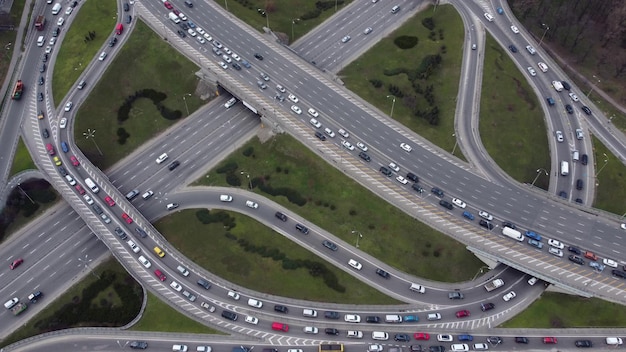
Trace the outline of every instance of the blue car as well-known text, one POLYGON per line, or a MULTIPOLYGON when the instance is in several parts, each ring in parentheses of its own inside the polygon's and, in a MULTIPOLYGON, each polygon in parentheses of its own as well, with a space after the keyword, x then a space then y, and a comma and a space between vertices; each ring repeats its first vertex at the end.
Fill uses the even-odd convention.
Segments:
POLYGON ((67 143, 66 142, 62 142, 61 145, 61 149, 62 147, 63 152, 67 153, 69 151, 69 147, 67 143))
POLYGON ((464 334, 462 335, 458 335, 458 340, 461 341, 473 341, 473 336, 468 334, 464 334))
POLYGON ((532 231, 526 231, 525 235, 528 237, 537 241, 541 241, 542 237, 538 234, 532 231))
POLYGON ((464 217, 470 220, 474 220, 474 215, 467 211, 464 211, 463 213, 463 217, 464 217))
POLYGON ((243 60, 241 61, 242 65, 243 65, 247 68, 251 68, 251 67, 250 63, 245 60, 243 60))
POLYGON ((419 320, 418 316, 414 315, 406 315, 403 317, 403 321, 406 322, 418 322, 419 320))
POLYGON ((538 240, 530 239, 528 240, 528 244, 535 247, 539 249, 542 249, 543 245, 542 242, 536 241, 538 240))
POLYGON ((503 14, 504 12, 503 8, 499 7, 497 9, 497 13, 499 14, 503 14))

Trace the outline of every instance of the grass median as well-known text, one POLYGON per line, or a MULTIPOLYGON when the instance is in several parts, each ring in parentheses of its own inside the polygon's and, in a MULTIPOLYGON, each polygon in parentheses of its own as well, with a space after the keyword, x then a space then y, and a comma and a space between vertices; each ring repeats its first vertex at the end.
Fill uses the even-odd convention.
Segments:
POLYGON ((610 152, 610 150, 598 139, 592 135, 594 151, 595 172, 591 164, 587 166, 589 171, 594 172, 598 175, 595 179, 593 177, 589 177, 587 182, 597 182, 596 193, 596 198, 594 203, 594 207, 605 210, 614 214, 623 215, 626 210, 624 206, 624 200, 626 197, 626 168, 620 159, 610 152))

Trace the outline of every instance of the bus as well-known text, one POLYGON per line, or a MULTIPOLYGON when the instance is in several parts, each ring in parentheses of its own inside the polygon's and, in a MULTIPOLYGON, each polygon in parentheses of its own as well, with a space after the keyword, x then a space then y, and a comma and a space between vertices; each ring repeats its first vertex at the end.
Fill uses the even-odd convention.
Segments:
POLYGON ((341 344, 321 343, 319 346, 319 352, 344 352, 344 346, 345 345, 341 344))
POLYGON ((518 231, 509 227, 505 226, 502 230, 502 234, 506 236, 521 242, 521 241, 525 240, 524 239, 521 233, 518 231))

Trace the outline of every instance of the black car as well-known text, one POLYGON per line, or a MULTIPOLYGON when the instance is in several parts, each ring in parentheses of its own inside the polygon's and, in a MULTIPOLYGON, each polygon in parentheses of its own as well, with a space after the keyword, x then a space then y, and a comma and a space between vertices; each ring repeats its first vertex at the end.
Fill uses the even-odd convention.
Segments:
POLYGON ((487 338, 487 342, 493 345, 496 345, 502 343, 502 338, 497 336, 490 336, 487 338))
POLYGON ((234 62, 233 61, 232 66, 233 68, 237 70, 241 70, 242 69, 240 65, 238 63, 234 62))
POLYGON ((309 229, 305 226, 301 224, 297 223, 295 226, 296 229, 305 235, 309 233, 309 229))
POLYGON ((589 107, 585 106, 582 106, 581 108, 587 115, 591 115, 592 113, 589 107))
POLYGON ((560 191, 559 193, 559 197, 566 199, 567 199, 567 192, 563 191, 560 191))
POLYGON ((416 183, 420 181, 419 180, 418 176, 410 172, 406 174, 406 179, 410 180, 416 183))
POLYGON ((129 10, 129 5, 128 3, 124 3, 123 8, 124 12, 128 12, 129 10))
POLYGON ((288 220, 286 215, 284 213, 280 212, 276 212, 275 215, 275 217, 279 219, 284 222, 286 222, 288 220))
POLYGON ((380 172, 389 177, 393 176, 392 175, 392 174, 391 170, 390 170, 384 166, 381 166, 379 170, 380 172))
POLYGON ((483 312, 486 311, 490 310, 495 308, 495 304, 491 303, 481 303, 481 309, 483 312))
POLYGON ((432 193, 436 195, 436 196, 440 198, 444 197, 444 192, 438 188, 437 187, 433 187, 431 190, 432 193))
POLYGON ((58 27, 54 29, 52 33, 53 38, 54 37, 57 37, 58 36, 60 32, 60 28, 58 27))
POLYGON ((287 312, 288 314, 288 308, 286 306, 280 305, 275 305, 274 307, 274 311, 286 314, 287 312))
POLYGON ((517 53, 518 51, 518 49, 513 45, 509 45, 509 47, 508 47, 512 53, 517 53))
POLYGON ((573 108, 570 104, 566 104, 565 107, 565 108, 568 113, 569 114, 573 114, 574 112, 573 108))
POLYGON ((48 54, 44 54, 42 57, 42 62, 44 62, 44 63, 48 61, 49 56, 48 54))
POLYGON ((411 345, 410 347, 410 351, 413 352, 422 352, 423 350, 422 346, 420 345, 411 345))
POLYGON ((39 78, 38 83, 39 85, 43 85, 45 81, 43 76, 39 76, 41 77, 39 78))
POLYGON ((449 202, 444 200, 440 200, 439 204, 445 208, 449 209, 447 210, 451 210, 453 209, 453 205, 449 202))
POLYGON ((179 30, 177 31, 178 35, 182 38, 185 38, 186 37, 186 33, 181 30, 179 30))
POLYGON ((133 349, 145 349, 148 347, 148 343, 144 341, 132 341, 129 345, 130 348, 133 349))
POLYGON ((339 335, 339 330, 334 328, 326 328, 325 330, 325 334, 328 335, 339 335))
POLYGON ((528 344, 529 342, 529 340, 525 337, 515 337, 515 342, 517 343, 528 344))
POLYGON ((236 313, 230 311, 224 310, 221 315, 222 315, 222 317, 227 319, 229 320, 236 321, 238 317, 236 313))
POLYGON ((46 68, 46 66, 44 62, 40 67, 39 70, 40 74, 41 73, 45 72, 46 68))
POLYGON ((29 299, 31 303, 36 303, 43 295, 41 291, 37 291, 28 296, 28 300, 29 299))
POLYGON ((366 318, 366 322, 369 323, 376 323, 376 324, 381 322, 381 321, 380 317, 376 316, 367 316, 366 318))
POLYGON ((512 229, 516 229, 516 225, 513 224, 513 223, 506 221, 502 223, 503 228, 504 227, 508 227, 512 229))
POLYGON ((425 190, 420 186, 416 183, 415 182, 412 186, 412 188, 416 191, 420 193, 424 193, 425 190))
POLYGON ((480 220, 479 225, 488 229, 488 230, 492 230, 494 226, 493 225, 493 224, 485 220, 480 220))
POLYGON ((464 299, 464 294, 458 291, 452 291, 454 292, 449 292, 448 295, 449 299, 457 300, 460 299, 464 299))
POLYGON ((66 170, 63 166, 59 166, 58 169, 59 173, 64 177, 68 174, 66 170))
POLYGON ((78 1, 73 1, 71 5, 72 8, 74 8, 78 5, 78 1))
POLYGON ((175 161, 171 163, 168 167, 169 170, 171 171, 177 168, 180 164, 180 162, 179 161, 175 161))
POLYGON ((337 251, 338 247, 337 245, 327 240, 324 240, 323 242, 323 246, 331 250, 336 251, 337 251))
MULTIPOLYGON (((326 136, 321 132, 320 131, 316 131, 315 134, 316 137, 322 141, 325 141, 326 140, 326 136)), ((283 98, 284 100, 284 97, 283 98)))
POLYGON ((400 333, 399 334, 395 334, 394 339, 395 341, 402 342, 406 342, 410 341, 410 337, 408 334, 400 333))
POLYGON ((180 25, 183 30, 185 30, 185 31, 189 29, 189 26, 186 24, 188 23, 182 22, 180 25))
POLYGON ((49 138, 49 132, 45 127, 42 131, 42 137, 46 139, 47 138, 49 138))
POLYGON ((587 165, 588 163, 588 155, 586 154, 582 154, 581 159, 582 166, 583 165, 587 165))
POLYGON ((625 272, 618 270, 613 269, 612 271, 612 275, 616 277, 622 278, 626 278, 626 272, 625 272))
POLYGON ((430 346, 429 348, 429 352, 445 352, 445 347, 443 346, 430 346))
POLYGON ((578 248, 573 246, 569 246, 568 248, 568 252, 569 251, 576 254, 577 255, 581 255, 582 253, 582 251, 578 248))
POLYGON ((570 89, 571 91, 571 87, 569 83, 565 81, 560 82, 562 83, 564 89, 569 91, 570 89))
POLYGON ((116 227, 115 229, 115 233, 123 240, 125 240, 127 238, 127 234, 119 227, 116 227))
POLYGON ((576 198, 575 202, 579 204, 582 204, 583 202, 581 198, 576 198))
POLYGON ((109 47, 113 47, 117 42, 119 40, 115 37, 113 37, 109 42, 109 47))
POLYGON ((588 348, 592 347, 592 342, 589 340, 579 340, 575 341, 575 346, 581 348, 588 348))
POLYGON ((324 316, 324 317, 328 319, 332 319, 336 320, 339 319, 340 315, 338 312, 334 311, 325 311, 324 316))
POLYGON ((127 24, 130 24, 132 21, 132 16, 130 15, 128 15, 126 21, 127 24))
POLYGON ((582 179, 577 179, 576 185, 576 189, 578 190, 582 190, 584 184, 582 179))
POLYGON ((382 277, 386 279, 388 279, 390 278, 390 274, 384 270, 379 268, 376 269, 376 274, 377 274, 382 277))
POLYGON ((584 265, 585 263, 585 261, 581 257, 574 255, 569 255, 568 258, 571 261, 575 263, 580 265, 584 265))
POLYGON ((44 96, 43 93, 39 93, 38 96, 38 101, 40 101, 40 102, 44 100, 44 96))
POLYGON ((259 60, 263 60, 264 59, 262 55, 258 53, 256 53, 255 52, 254 57, 259 60))
POLYGON ((371 157, 367 154, 364 152, 360 152, 359 155, 360 158, 368 162, 372 161, 371 160, 371 157))
POLYGON ((197 282, 198 285, 206 289, 206 290, 210 289, 211 285, 207 280, 203 279, 198 279, 197 282))

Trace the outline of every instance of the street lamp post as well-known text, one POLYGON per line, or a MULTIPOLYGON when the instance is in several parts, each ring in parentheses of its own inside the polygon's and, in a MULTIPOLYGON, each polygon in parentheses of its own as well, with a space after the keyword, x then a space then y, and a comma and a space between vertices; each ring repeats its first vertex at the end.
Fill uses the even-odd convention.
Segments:
POLYGON ((78 258, 77 258, 79 262, 81 262, 85 267, 89 269, 91 273, 99 279, 101 279, 101 277, 93 271, 93 270, 90 265, 90 264, 92 260, 90 259, 88 259, 88 255, 85 255, 84 259, 78 258))
POLYGON ((240 173, 241 175, 246 174, 247 178, 249 182, 249 189, 252 190, 252 186, 251 182, 250 175, 248 172, 242 171, 240 173))
MULTIPOLYGON (((458 144, 458 140, 455 138, 455 143, 452 151, 452 155, 454 155, 455 151, 456 148, 458 144)), ((457 137, 456 136, 455 134, 452 134, 452 137, 457 137)))
POLYGON ((531 182, 531 186, 535 186, 534 185, 537 180, 539 176, 541 171, 545 171, 544 172, 547 177, 549 174, 546 169, 540 168, 536 170, 537 174, 532 183, 531 182))
POLYGON ((359 239, 363 237, 361 233, 360 232, 356 230, 352 230, 351 233, 353 234, 357 234, 356 241, 356 248, 359 248, 359 239))
POLYGON ((591 93, 595 87, 596 85, 596 84, 595 80, 597 80, 597 84, 601 83, 600 79, 598 79, 595 75, 591 76, 594 78, 594 83, 593 81, 592 86, 586 96, 588 98, 591 93))
POLYGON ((545 29, 543 34, 539 43, 539 47, 541 47, 542 43, 543 40, 547 32, 550 28, 550 27, 545 24, 542 24, 542 29, 543 27, 547 28, 545 29))
POLYGON ((20 191, 29 199, 32 204, 36 204, 35 203, 31 197, 25 192, 21 186, 21 179, 18 179, 18 181, 17 186, 20 191))
POLYGON ((103 154, 96 142, 95 138, 95 134, 96 130, 94 128, 93 130, 88 128, 86 132, 83 132, 83 136, 87 139, 91 139, 96 147, 100 155, 103 156, 103 154))
POLYGON ((392 105, 390 114, 390 118, 393 118, 393 113, 396 100, 396 97, 392 95, 387 95, 387 98, 392 98, 392 105))
POLYGON ((596 174, 595 177, 597 178, 598 176, 601 172, 606 166, 608 163, 608 157, 606 153, 603 153, 604 157, 605 157, 604 164, 596 174))
POLYGON ((189 93, 188 93, 184 95, 183 94, 182 99, 183 99, 187 114, 188 117, 190 113, 189 112, 188 106, 186 102, 186 98, 187 96, 191 97, 193 95, 189 93))
POLYGON ((225 8, 227 12, 228 10, 227 0, 223 0, 225 1, 225 8))
POLYGON ((294 34, 294 26, 298 20, 299 19, 293 19, 292 22, 292 32, 291 41, 293 42, 295 37, 294 34))

